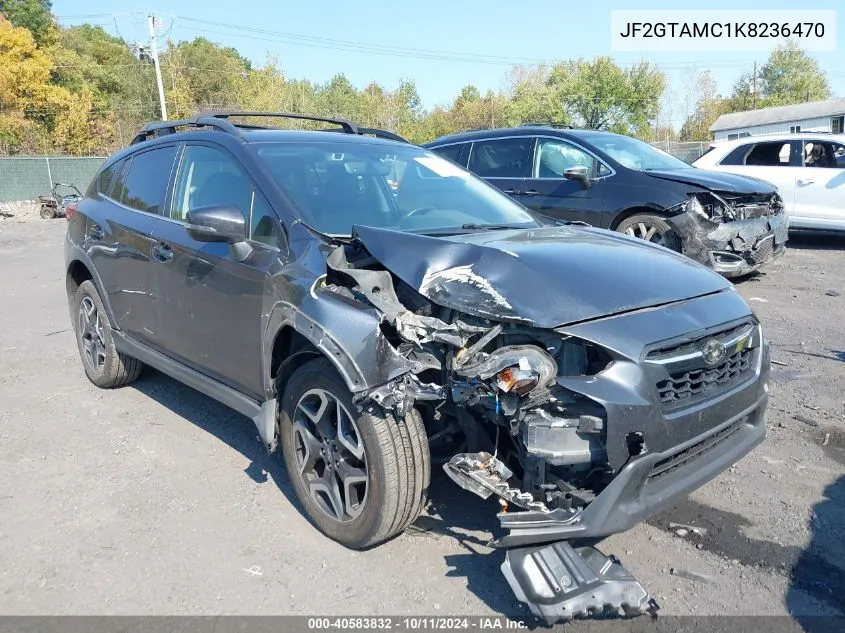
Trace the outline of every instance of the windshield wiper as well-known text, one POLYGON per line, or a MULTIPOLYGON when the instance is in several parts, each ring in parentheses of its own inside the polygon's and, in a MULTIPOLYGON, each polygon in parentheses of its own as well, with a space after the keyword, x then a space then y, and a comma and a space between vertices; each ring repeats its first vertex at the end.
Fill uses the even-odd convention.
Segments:
POLYGON ((466 223, 460 226, 461 229, 466 230, 498 230, 522 228, 529 228, 522 224, 488 224, 466 223))

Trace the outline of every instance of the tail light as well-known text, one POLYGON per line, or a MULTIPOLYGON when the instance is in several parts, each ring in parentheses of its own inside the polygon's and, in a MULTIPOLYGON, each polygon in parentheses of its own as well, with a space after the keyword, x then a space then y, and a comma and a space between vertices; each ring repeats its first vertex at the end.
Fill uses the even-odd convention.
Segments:
POLYGON ((68 222, 71 222, 75 218, 77 210, 77 203, 68 203, 65 207, 65 217, 68 222))

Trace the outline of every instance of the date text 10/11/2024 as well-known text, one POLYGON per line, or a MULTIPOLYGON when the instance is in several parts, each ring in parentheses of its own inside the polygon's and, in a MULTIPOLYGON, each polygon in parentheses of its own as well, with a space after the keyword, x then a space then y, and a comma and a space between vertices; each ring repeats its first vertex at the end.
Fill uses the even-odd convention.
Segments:
POLYGON ((519 630, 527 628, 527 624, 520 620, 515 620, 504 617, 490 616, 470 617, 422 616, 403 616, 401 617, 318 617, 308 618, 307 625, 309 631, 325 631, 344 630, 367 631, 406 631, 429 630, 472 630, 476 631, 519 630))

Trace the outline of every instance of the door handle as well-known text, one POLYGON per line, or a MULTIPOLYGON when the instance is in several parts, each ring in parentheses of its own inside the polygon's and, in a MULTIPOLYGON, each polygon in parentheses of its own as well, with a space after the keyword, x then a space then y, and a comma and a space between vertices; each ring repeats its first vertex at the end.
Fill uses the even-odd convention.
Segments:
POLYGON ((799 185, 806 185, 813 184, 815 181, 812 179, 799 178, 797 181, 798 186, 799 185))
POLYGON ((513 195, 517 192, 513 189, 506 189, 502 192, 508 195, 513 195))
POLYGON ((155 259, 163 263, 169 261, 173 256, 173 251, 167 244, 163 243, 157 243, 152 249, 152 254, 155 259))
POLYGON ((92 225, 89 229, 89 236, 92 240, 97 241, 102 241, 104 238, 104 232, 102 228, 98 225, 92 225))
POLYGON ((523 195, 532 196, 540 195, 540 192, 535 190, 528 190, 523 192, 523 195))

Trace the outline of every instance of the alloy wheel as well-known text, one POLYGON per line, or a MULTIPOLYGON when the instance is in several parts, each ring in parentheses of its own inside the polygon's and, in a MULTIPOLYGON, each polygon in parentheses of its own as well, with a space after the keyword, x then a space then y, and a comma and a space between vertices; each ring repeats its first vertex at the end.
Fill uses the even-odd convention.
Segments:
POLYGON ((96 306, 90 296, 84 296, 80 303, 78 329, 83 351, 83 359, 89 369, 97 374, 102 373, 106 359, 106 348, 102 321, 96 306))
POLYGON ((362 437, 353 417, 337 397, 324 389, 312 389, 303 394, 295 408, 292 428, 296 463, 299 476, 312 501, 328 518, 341 523, 348 523, 360 515, 366 503, 368 486, 368 475, 366 459, 362 437))
POLYGON ((634 237, 642 239, 658 244, 663 244, 663 238, 657 227, 647 222, 641 221, 625 229, 625 234, 634 237))

